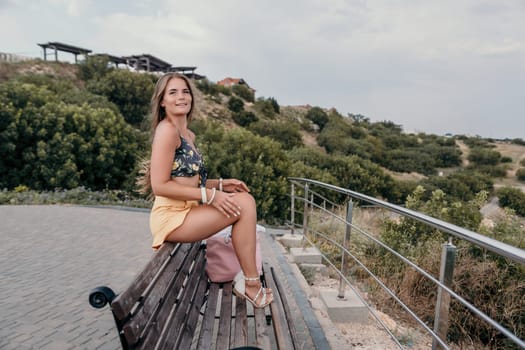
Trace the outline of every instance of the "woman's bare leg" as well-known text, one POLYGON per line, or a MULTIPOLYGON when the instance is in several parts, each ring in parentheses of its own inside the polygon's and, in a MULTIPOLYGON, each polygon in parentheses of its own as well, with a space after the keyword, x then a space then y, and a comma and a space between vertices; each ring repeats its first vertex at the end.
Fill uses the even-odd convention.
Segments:
MULTIPOLYGON (((191 209, 187 215, 182 225, 175 230, 167 237, 167 241, 180 242, 193 242, 205 239, 226 227, 232 224, 232 242, 242 270, 246 277, 254 277, 259 275, 256 266, 256 205, 252 196, 247 193, 243 192, 235 194, 235 199, 240 208, 240 215, 228 218, 221 213, 215 208, 211 206, 199 206, 191 209)), ((252 298, 256 295, 260 287, 260 283, 248 283, 246 285, 246 293, 252 298)))

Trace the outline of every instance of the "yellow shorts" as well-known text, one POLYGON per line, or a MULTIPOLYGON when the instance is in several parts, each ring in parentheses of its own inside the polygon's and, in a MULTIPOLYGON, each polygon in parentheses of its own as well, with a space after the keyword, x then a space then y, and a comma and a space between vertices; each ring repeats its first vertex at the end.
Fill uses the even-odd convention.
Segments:
POLYGON ((159 248, 171 232, 181 225, 190 209, 199 205, 199 201, 188 201, 171 199, 166 197, 156 196, 153 205, 150 216, 150 227, 153 237, 152 247, 155 249, 159 248))

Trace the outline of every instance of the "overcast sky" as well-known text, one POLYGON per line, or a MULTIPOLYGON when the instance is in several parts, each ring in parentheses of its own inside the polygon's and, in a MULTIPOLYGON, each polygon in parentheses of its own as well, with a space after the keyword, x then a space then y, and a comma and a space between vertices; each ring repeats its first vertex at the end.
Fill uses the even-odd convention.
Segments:
MULTIPOLYGON (((267 0, 261 1, 239 0, 156 0, 0 0, 0 51, 38 57, 44 57, 38 43, 56 41, 119 56, 148 53, 178 66, 185 65, 198 66, 196 72, 215 82, 227 76, 243 78, 258 92, 256 96, 273 97, 282 105, 310 104, 327 108, 334 107, 342 114, 362 114, 374 121, 387 120, 402 125, 404 130, 440 134, 449 133, 501 138, 525 138, 525 0, 370 0, 267 0)), ((67 59, 71 55, 59 52, 59 58, 67 59)))

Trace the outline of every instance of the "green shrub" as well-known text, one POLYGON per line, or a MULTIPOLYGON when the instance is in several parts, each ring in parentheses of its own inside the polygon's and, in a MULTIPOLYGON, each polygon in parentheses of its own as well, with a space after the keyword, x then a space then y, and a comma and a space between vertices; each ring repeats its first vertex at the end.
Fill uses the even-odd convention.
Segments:
POLYGON ((525 146, 525 140, 524 140, 521 138, 516 138, 512 140, 511 143, 525 146))
POLYGON ((272 118, 276 115, 276 110, 274 105, 271 100, 261 97, 260 96, 255 103, 254 107, 258 112, 262 114, 268 118, 272 118))
POLYGON ((118 107, 125 120, 132 125, 139 127, 149 111, 149 105, 151 97, 157 77, 150 74, 138 74, 133 72, 122 70, 113 70, 99 79, 89 81, 86 86, 89 91, 95 94, 104 96, 118 107))
POLYGON ((511 157, 507 156, 502 156, 500 160, 501 163, 512 163, 513 159, 511 157))
POLYGON ((228 102, 228 107, 232 112, 236 112, 236 113, 241 111, 244 110, 244 102, 240 99, 234 96, 231 96, 228 102))
POLYGON ((109 58, 106 56, 87 56, 86 60, 78 64, 78 74, 79 78, 85 81, 102 78, 115 68, 110 68, 109 62, 109 58))
POLYGON ((497 165, 500 161, 501 155, 498 151, 482 148, 477 147, 472 149, 471 150, 468 156, 468 160, 473 163, 480 165, 497 165))
POLYGON ((517 179, 521 181, 525 181, 525 168, 521 168, 516 171, 516 175, 517 179))
POLYGON ((244 84, 234 84, 232 88, 232 92, 244 100, 248 102, 254 102, 255 98, 254 93, 251 89, 244 84))
POLYGON ((237 113, 233 113, 232 117, 235 122, 239 125, 243 127, 247 127, 251 124, 258 121, 258 117, 252 112, 243 110, 237 113))
POLYGON ((522 166, 525 166, 525 158, 523 158, 520 162, 521 167, 522 166))
POLYGON ((82 185, 93 189, 122 188, 129 184, 135 168, 135 161, 139 154, 139 146, 140 134, 128 125, 119 113, 107 108, 93 107, 85 102, 81 105, 67 104, 61 101, 61 96, 54 94, 45 87, 14 81, 0 84, 0 154, 3 154, 0 161, 0 187, 13 188, 21 184, 28 184, 32 189, 43 190, 58 188, 73 188, 82 185))
POLYGON ((499 165, 478 165, 475 164, 467 166, 467 170, 477 171, 475 172, 482 173, 488 175, 492 177, 505 177, 507 173, 507 169, 505 166, 499 165))
POLYGON ((269 97, 267 100, 270 102, 276 114, 279 114, 280 112, 280 107, 276 99, 272 97, 269 97))
POLYGON ((520 189, 509 187, 502 187, 496 191, 496 195, 498 196, 499 202, 502 207, 507 207, 514 210, 517 214, 521 216, 525 216, 525 194, 520 189))
POLYGON ((321 108, 316 106, 312 108, 307 112, 306 117, 308 119, 314 123, 314 124, 318 125, 321 131, 328 122, 328 116, 326 112, 321 108))
POLYGON ((284 149, 291 149, 298 146, 302 145, 302 138, 298 128, 295 124, 288 122, 277 122, 261 120, 261 121, 256 122, 249 125, 248 129, 256 134, 269 137, 280 143, 284 149))

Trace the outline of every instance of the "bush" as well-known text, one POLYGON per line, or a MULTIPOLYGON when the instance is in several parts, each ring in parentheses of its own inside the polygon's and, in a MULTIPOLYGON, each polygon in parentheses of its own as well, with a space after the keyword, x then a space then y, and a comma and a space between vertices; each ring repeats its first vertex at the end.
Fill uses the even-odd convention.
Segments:
POLYGON ((197 88, 202 92, 205 94, 212 96, 216 96, 220 93, 221 93, 227 96, 231 96, 232 92, 232 88, 221 85, 219 85, 209 81, 208 79, 199 79, 195 84, 196 88, 197 88))
POLYGON ((279 122, 261 121, 257 122, 249 125, 249 130, 261 136, 267 136, 280 143, 284 149, 291 149, 298 146, 302 145, 302 138, 299 129, 296 125, 289 122, 279 122))
POLYGON ((430 193, 438 189, 444 192, 448 196, 455 200, 462 201, 473 200, 478 192, 483 191, 491 192, 492 188, 492 183, 489 177, 472 171, 463 171, 452 174, 446 177, 440 176, 432 176, 427 179, 422 181, 421 184, 428 190, 427 193, 430 193))
POLYGON ((307 119, 311 120, 314 124, 318 125, 321 131, 328 122, 328 116, 327 114, 322 108, 318 107, 313 107, 307 112, 306 117, 307 119))
POLYGON ((235 122, 239 125, 243 127, 247 127, 251 124, 258 121, 258 118, 253 112, 247 111, 242 110, 242 111, 233 114, 232 117, 235 122))
POLYGON ((521 181, 525 181, 525 168, 521 168, 516 171, 516 175, 517 179, 521 181))
POLYGON ((469 165, 466 170, 472 170, 477 172, 480 173, 486 174, 492 177, 505 177, 507 173, 507 171, 506 167, 499 165, 477 165, 473 164, 475 165, 469 165))
POLYGON ((262 114, 268 118, 272 118, 276 115, 276 110, 274 105, 271 100, 265 99, 263 97, 259 97, 255 103, 254 107, 258 112, 262 114))
POLYGON ((93 107, 86 103, 79 105, 65 104, 60 97, 50 92, 47 88, 13 81, 0 85, 0 153, 0 187, 11 188, 24 184, 36 190, 47 190, 57 188, 73 188, 81 185, 93 189, 122 188, 130 184, 139 150, 140 135, 125 122, 121 115, 107 108, 93 107))
POLYGON ((513 161, 511 157, 507 156, 502 156, 500 162, 503 163, 512 163, 512 161, 513 161))
POLYGON ((521 167, 522 166, 525 166, 525 158, 523 158, 520 162, 521 167))
POLYGON ((509 187, 502 187, 495 192, 499 200, 500 205, 503 207, 507 207, 514 210, 517 214, 521 216, 525 216, 525 194, 520 189, 509 187))
POLYGON ((477 148, 472 148, 468 157, 469 161, 478 165, 497 165, 500 161, 501 155, 498 151, 482 148, 477 147, 477 148))
POLYGON ((244 102, 240 99, 234 96, 231 96, 228 102, 228 108, 233 112, 239 112, 243 110, 244 110, 244 102))
POLYGON ((521 145, 525 146, 525 140, 524 140, 521 138, 516 138, 512 140, 511 143, 519 145, 521 145))
POLYGON ((99 79, 89 81, 86 87, 92 93, 104 96, 118 107, 125 120, 132 125, 139 127, 149 111, 150 101, 157 77, 150 74, 140 74, 128 71, 120 70, 113 70, 99 79))
POLYGON ((272 97, 270 97, 266 100, 270 102, 273 108, 275 113, 278 114, 280 113, 280 107, 276 99, 272 97))
POLYGON ((232 92, 244 100, 248 102, 254 102, 255 98, 254 93, 251 89, 244 84, 234 84, 232 88, 232 92))
POLYGON ((100 79, 107 75, 110 71, 114 69, 109 66, 109 60, 107 56, 87 56, 86 60, 82 62, 78 65, 78 74, 79 78, 85 81, 96 79, 100 79))

